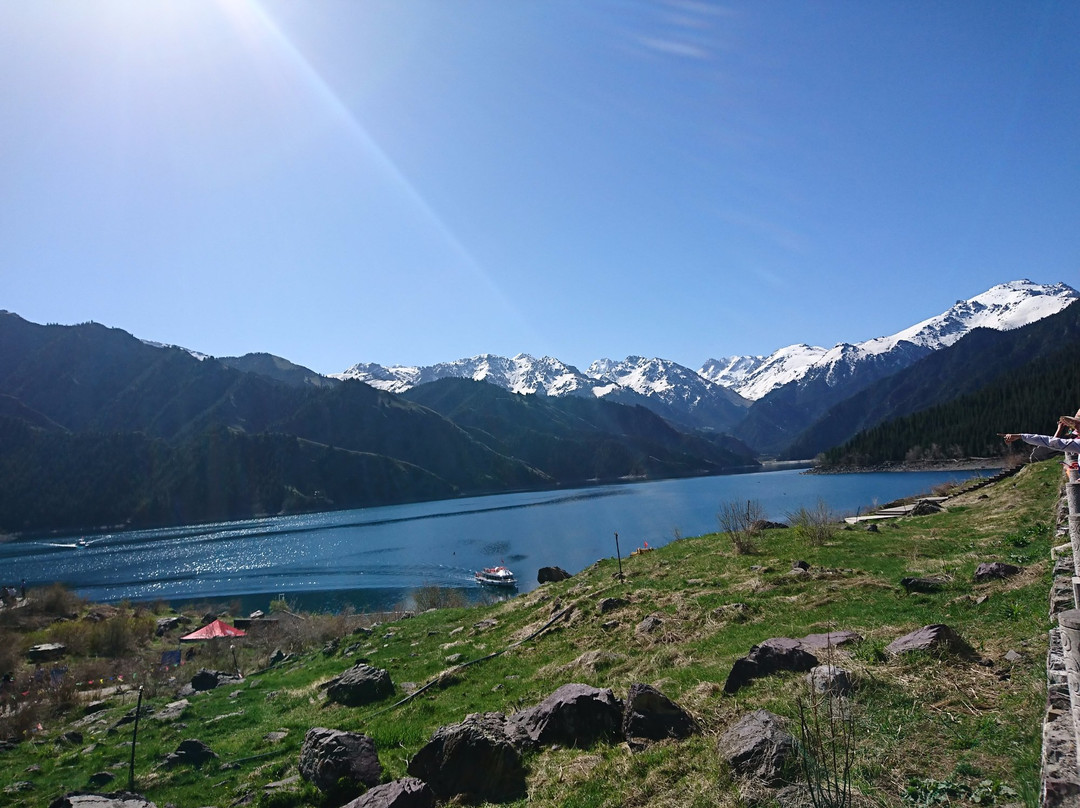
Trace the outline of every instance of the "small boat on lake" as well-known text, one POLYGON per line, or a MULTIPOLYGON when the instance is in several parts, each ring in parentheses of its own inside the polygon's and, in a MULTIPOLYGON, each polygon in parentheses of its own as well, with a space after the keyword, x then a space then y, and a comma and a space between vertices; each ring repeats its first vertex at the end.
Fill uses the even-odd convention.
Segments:
POLYGON ((500 565, 498 566, 488 567, 474 573, 474 578, 478 584, 484 585, 511 588, 518 586, 514 573, 504 566, 500 565))

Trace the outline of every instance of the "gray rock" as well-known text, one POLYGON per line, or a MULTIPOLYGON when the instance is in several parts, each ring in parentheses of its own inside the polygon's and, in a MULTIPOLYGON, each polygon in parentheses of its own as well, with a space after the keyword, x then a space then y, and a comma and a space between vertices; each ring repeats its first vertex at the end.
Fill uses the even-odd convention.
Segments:
POLYGON ((308 729, 303 742, 298 765, 301 776, 312 783, 323 792, 335 790, 342 779, 371 787, 379 784, 382 772, 374 741, 366 735, 319 727, 308 729))
POLYGON ((360 797, 342 808, 435 808, 436 802, 435 794, 428 784, 416 778, 409 777, 387 783, 373 788, 360 797))
POLYGON ((462 723, 439 728, 426 745, 419 750, 409 763, 407 773, 426 782, 438 798, 446 799, 460 794, 468 801, 506 802, 524 798, 527 792, 525 774, 520 754, 507 735, 507 718, 499 713, 470 714, 462 723))
POLYGON ((817 693, 844 696, 851 692, 853 688, 850 672, 842 668, 831 665, 815 666, 807 676, 807 681, 813 691, 817 693))
POLYGON ((389 673, 385 670, 376 668, 363 663, 359 663, 325 684, 328 700, 348 706, 359 706, 381 700, 394 693, 394 687, 389 673))
POLYGON ((210 760, 216 759, 217 755, 204 743, 196 739, 184 739, 178 746, 176 751, 166 756, 164 761, 166 766, 191 765, 198 767, 210 760))
POLYGON ((578 683, 571 683, 561 687, 537 705, 514 714, 507 719, 508 734, 517 741, 527 745, 548 746, 555 744, 571 747, 584 747, 601 740, 611 740, 619 734, 622 722, 622 705, 610 689, 601 689, 578 683))
POLYGON ((538 570, 537 579, 538 583, 556 582, 568 579, 571 577, 570 573, 558 566, 553 566, 549 567, 543 567, 538 570))
POLYGON ((780 671, 809 671, 819 663, 818 658, 805 649, 801 641, 789 638, 770 638, 758 645, 753 646, 747 656, 736 660, 725 682, 724 691, 729 694, 733 694, 754 679, 780 671))
POLYGON ((623 598, 612 597, 610 598, 604 598, 598 602, 598 609, 601 614, 605 614, 616 609, 629 605, 629 601, 623 598))
POLYGON ((1003 562, 980 563, 974 574, 974 580, 979 582, 994 579, 1003 579, 1020 573, 1023 570, 1017 566, 1003 562))
POLYGON ((192 678, 190 684, 193 691, 200 692, 211 690, 216 688, 225 684, 234 684, 243 681, 243 677, 238 675, 214 670, 200 669, 192 678))
POLYGON ((666 738, 684 738, 697 732, 699 728, 697 722, 681 707, 658 690, 646 684, 636 683, 631 685, 623 708, 622 731, 624 738, 643 738, 651 740, 660 740, 666 738))
POLYGON ((181 699, 166 705, 153 715, 155 719, 161 721, 175 721, 181 716, 183 712, 190 704, 187 699, 181 699))
POLYGON ((821 651, 827 651, 831 648, 836 648, 853 643, 861 642, 863 638, 860 634, 849 630, 840 630, 825 633, 811 634, 800 639, 800 643, 804 649, 814 653, 821 651))
POLYGON ((781 780, 785 769, 794 759, 796 752, 796 739, 785 730, 779 717, 765 710, 758 710, 744 716, 721 736, 718 742, 718 751, 721 757, 728 762, 734 772, 739 775, 755 777, 769 784, 775 784, 781 780))
POLYGON ((118 792, 103 794, 73 792, 58 798, 49 804, 49 808, 157 808, 154 803, 137 794, 125 792, 118 792))
POLYGON ((645 617, 635 628, 635 634, 649 634, 653 633, 662 627, 663 621, 658 614, 653 613, 645 617))
POLYGON ((806 571, 810 569, 810 564, 804 560, 796 560, 792 565, 792 570, 795 571, 795 570, 806 571))
POLYGON ((943 624, 932 624, 919 629, 895 640, 884 649, 887 654, 896 655, 916 651, 949 652, 965 656, 973 654, 973 649, 953 629, 943 624))
POLYGON ((41 663, 59 660, 65 656, 67 652, 66 645, 59 643, 44 643, 33 646, 27 650, 26 655, 27 660, 32 663, 41 663))
POLYGON ((105 771, 100 771, 91 775, 88 779, 88 785, 94 788, 100 788, 109 784, 115 779, 115 775, 113 773, 105 771))
POLYGON ((907 593, 915 592, 924 593, 933 593, 941 591, 948 582, 948 579, 940 576, 922 577, 909 576, 901 579, 900 583, 904 588, 907 593))

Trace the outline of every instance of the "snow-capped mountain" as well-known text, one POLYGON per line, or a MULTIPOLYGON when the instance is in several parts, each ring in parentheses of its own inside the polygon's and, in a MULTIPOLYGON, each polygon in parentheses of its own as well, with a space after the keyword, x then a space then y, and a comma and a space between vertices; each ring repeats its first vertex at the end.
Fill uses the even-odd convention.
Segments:
MULTIPOLYGON (((943 314, 927 319, 889 337, 881 337, 857 344, 842 343, 824 352, 800 368, 796 360, 770 379, 765 374, 773 355, 738 388, 748 397, 757 396, 746 418, 735 431, 735 435, 761 452, 779 451, 833 406, 867 388, 870 384, 904 370, 929 354, 952 345, 976 327, 1004 331, 1024 326, 1061 311, 1080 297, 1080 293, 1064 284, 1045 286, 1022 280, 999 285, 969 300, 959 301, 943 314)), ((814 354, 802 345, 794 355, 809 358, 814 354)))
POLYGON ((968 300, 961 300, 944 313, 923 321, 890 336, 876 338, 860 343, 841 343, 830 349, 805 345, 795 345, 780 349, 767 357, 742 356, 708 360, 699 371, 705 378, 735 390, 745 398, 756 401, 784 385, 819 377, 834 386, 849 378, 862 361, 876 365, 881 375, 901 369, 926 354, 953 344, 971 330, 981 327, 1002 330, 1017 328, 1058 312, 1080 297, 1080 293, 1065 284, 1041 285, 1025 279, 998 285, 968 300))
POLYGON ((620 361, 605 359, 594 361, 585 372, 551 357, 536 358, 522 353, 510 359, 489 354, 423 367, 357 364, 333 378, 359 380, 395 394, 448 376, 484 381, 524 394, 595 396, 622 403, 643 405, 671 421, 687 426, 729 430, 758 449, 775 449, 835 403, 862 390, 871 383, 906 368, 932 352, 951 345, 976 327, 1004 330, 1020 327, 1061 311, 1080 296, 1076 290, 1064 284, 1043 285, 1021 280, 998 285, 975 297, 958 302, 942 314, 923 321, 890 336, 825 348, 803 344, 787 346, 767 356, 741 356, 708 360, 698 372, 668 360, 632 356, 620 361))
POLYGON ((334 374, 334 378, 359 380, 379 389, 398 394, 418 385, 444 378, 462 378, 488 382, 521 394, 540 393, 553 396, 574 395, 592 395, 597 382, 573 367, 550 357, 535 358, 526 354, 520 354, 511 358, 486 354, 478 356, 424 367, 394 366, 386 367, 375 364, 355 364, 340 374, 334 374))

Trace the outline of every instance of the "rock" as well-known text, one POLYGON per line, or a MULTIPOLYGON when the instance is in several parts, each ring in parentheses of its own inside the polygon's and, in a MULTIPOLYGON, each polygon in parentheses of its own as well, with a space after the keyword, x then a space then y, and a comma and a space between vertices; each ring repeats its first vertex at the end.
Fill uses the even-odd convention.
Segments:
POLYGON ((853 688, 850 672, 842 668, 831 665, 815 666, 807 676, 807 681, 812 690, 817 693, 838 696, 848 695, 853 688))
POLYGON ((866 532, 871 533, 879 533, 880 529, 876 523, 870 523, 866 528, 866 532))
POLYGON ((629 605, 629 601, 622 598, 613 597, 609 598, 604 598, 598 602, 598 609, 601 614, 605 614, 616 609, 629 605))
POLYGON ((157 619, 156 624, 155 635, 159 637, 163 636, 168 632, 183 625, 190 624, 191 620, 183 615, 177 616, 170 616, 157 619))
POLYGON ((166 756, 164 761, 166 766, 173 766, 182 764, 191 765, 198 767, 209 760, 216 759, 217 755, 204 743, 196 739, 185 739, 179 744, 176 751, 166 756))
POLYGON ((76 730, 73 730, 59 735, 55 740, 55 745, 77 745, 83 743, 84 737, 82 733, 76 730))
POLYGON ((550 567, 543 567, 538 570, 537 579, 538 583, 556 582, 568 579, 572 576, 561 567, 555 566, 550 567))
POLYGON ((10 783, 3 788, 4 793, 16 793, 32 791, 36 788, 32 782, 23 780, 17 780, 10 783))
POLYGON ((756 520, 750 524, 750 530, 755 532, 764 530, 787 529, 789 526, 785 524, 762 519, 763 520, 756 520))
POLYGON ((233 684, 243 681, 243 677, 236 675, 214 670, 200 669, 191 679, 190 686, 194 692, 201 692, 214 689, 224 684, 233 684))
POLYGON ((721 757, 728 762, 734 772, 739 775, 754 777, 773 785, 780 780, 784 770, 796 753, 796 739, 784 729, 779 717, 765 710, 758 710, 744 716, 721 736, 718 742, 718 751, 721 757))
POLYGON ((510 716, 507 720, 508 731, 515 740, 526 745, 545 746, 556 744, 571 747, 584 747, 600 740, 611 740, 619 733, 622 721, 622 706, 610 689, 601 689, 578 683, 570 683, 559 688, 539 704, 510 716))
POLYGON ((190 704, 187 699, 180 699, 167 705, 153 715, 155 719, 161 721, 173 721, 179 718, 183 712, 190 704))
POLYGON ((426 782, 438 798, 445 799, 461 794, 468 801, 502 802, 523 799, 527 793, 525 771, 520 755, 507 734, 507 718, 499 713, 470 714, 462 723, 441 727, 435 732, 429 742, 416 753, 407 768, 409 774, 426 782))
POLYGON ((323 685, 327 689, 328 700, 348 706, 360 706, 386 698, 394 692, 394 686, 388 671, 359 663, 323 685))
POLYGON ((1004 659, 1007 661, 1014 664, 1022 661, 1023 658, 1021 654, 1014 650, 1010 650, 1005 654, 1004 659))
POLYGON ((342 808, 435 808, 437 798, 429 785, 420 779, 409 777, 387 783, 373 788, 360 797, 342 808))
POLYGON ((799 570, 804 571, 808 571, 810 568, 810 564, 803 560, 795 560, 792 565, 792 571, 799 570))
POLYGON ((88 779, 88 785, 94 788, 99 788, 107 785, 115 779, 115 775, 110 772, 104 771, 100 771, 91 775, 88 779))
POLYGON ((32 663, 41 663, 55 661, 64 657, 67 652, 66 645, 59 643, 44 643, 33 646, 27 650, 26 655, 27 660, 32 663))
POLYGON ((379 784, 382 771, 373 740, 366 735, 319 727, 308 729, 303 742, 298 767, 302 777, 324 792, 337 790, 340 780, 345 780, 371 787, 379 784))
POLYGON ((645 617, 635 628, 635 634, 649 634, 653 633, 663 626, 663 621, 658 614, 654 613, 645 617))
POLYGON ((894 656, 913 651, 945 651, 967 656, 972 654, 973 650, 956 632, 946 625, 942 624, 929 625, 896 639, 885 648, 886 653, 894 656))
POLYGON ((636 683, 631 685, 624 704, 622 723, 622 733, 625 738, 643 738, 651 740, 660 740, 666 738, 684 738, 698 731, 697 722, 682 708, 658 690, 646 684, 636 683))
POLYGON ((929 593, 939 592, 949 580, 940 576, 935 576, 931 577, 905 577, 901 579, 900 583, 909 594, 912 592, 929 593))
POLYGON ((724 692, 732 694, 754 679, 779 671, 809 671, 820 662, 818 658, 804 648, 800 640, 788 638, 770 638, 758 645, 753 646, 747 656, 736 660, 724 686, 724 692))
POLYGON ((920 500, 908 514, 910 516, 917 516, 928 515, 938 513, 944 510, 938 503, 928 500, 920 500))
POLYGON ((118 792, 103 794, 73 792, 54 800, 49 804, 49 808, 157 808, 155 804, 136 794, 125 792, 118 792))
POLYGON ((978 582, 993 579, 1003 579, 1018 574, 1023 571, 1020 567, 1010 564, 1002 562, 980 563, 974 574, 974 580, 978 582))
POLYGON ((817 634, 811 634, 801 638, 800 642, 803 648, 813 653, 820 651, 826 651, 830 648, 836 648, 845 645, 862 641, 863 637, 854 631, 846 630, 840 630, 817 634))

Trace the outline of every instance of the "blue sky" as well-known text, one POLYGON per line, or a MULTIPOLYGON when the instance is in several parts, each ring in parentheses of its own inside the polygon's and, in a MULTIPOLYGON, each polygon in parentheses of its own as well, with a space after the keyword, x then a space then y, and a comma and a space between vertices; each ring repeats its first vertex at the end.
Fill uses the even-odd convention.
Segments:
POLYGON ((0 306, 35 322, 97 322, 218 356, 265 350, 327 373, 358 363, 427 364, 485 353, 550 355, 583 368, 598 357, 660 356, 695 368, 710 357, 765 353, 798 341, 825 346, 893 333, 1001 282, 1020 278, 1080 285, 1080 4, 1073 2, 660 2, 656 0, 219 0, 0 2, 0 306))

